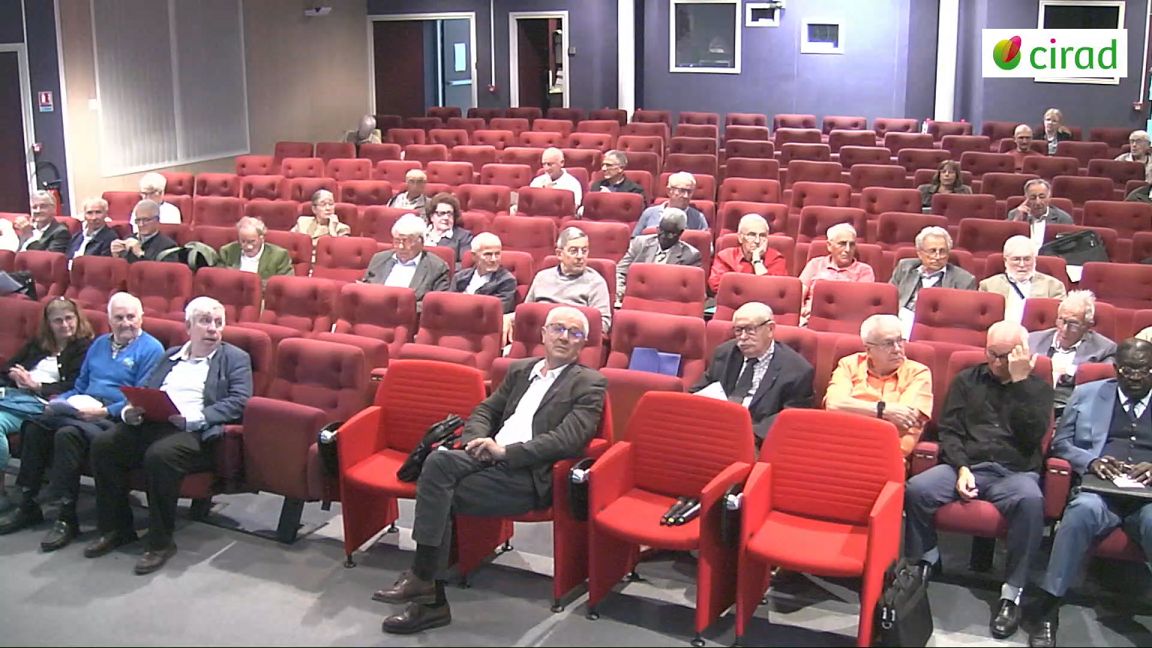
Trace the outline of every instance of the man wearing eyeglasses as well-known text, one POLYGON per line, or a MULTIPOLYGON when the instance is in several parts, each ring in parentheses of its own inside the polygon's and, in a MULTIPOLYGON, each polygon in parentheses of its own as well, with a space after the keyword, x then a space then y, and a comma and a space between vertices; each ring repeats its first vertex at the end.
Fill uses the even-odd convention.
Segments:
POLYGON ((177 242, 160 232, 160 206, 152 200, 142 200, 133 208, 133 218, 137 228, 137 235, 126 239, 111 241, 110 250, 112 256, 126 259, 130 264, 142 260, 155 261, 162 252, 179 246, 177 242))
POLYGON ((1016 235, 1006 241, 1002 249, 1005 267, 1005 272, 985 278, 978 285, 978 290, 1002 295, 1005 299, 1005 320, 1018 322, 1022 320, 1025 302, 1029 298, 1064 298, 1067 290, 1061 281, 1036 269, 1038 247, 1028 236, 1016 235))
MULTIPOLYGON (((1093 474, 1103 480, 1126 478, 1148 487, 1152 481, 1152 344, 1134 337, 1120 343, 1115 356, 1116 377, 1087 383, 1076 387, 1058 424, 1051 447, 1052 455, 1067 460, 1078 477, 1093 474)), ((1054 646, 1059 622, 1058 613, 1063 597, 1076 578, 1095 541, 1122 526, 1133 541, 1141 546, 1146 556, 1152 556, 1152 502, 1147 499, 1109 495, 1081 490, 1072 497, 1057 528, 1045 574, 1035 588, 1030 587, 1024 606, 1024 625, 1029 634, 1029 646, 1054 646)))
POLYGON ((602 178, 592 183, 589 192, 632 193, 644 196, 644 190, 642 186, 626 176, 624 172, 627 167, 628 161, 625 153, 617 150, 610 150, 605 153, 601 164, 602 178))
POLYGON ((392 228, 393 248, 376 254, 371 258, 362 282, 382 284, 388 286, 412 288, 415 293, 418 312, 422 306, 422 300, 429 291, 449 291, 448 266, 440 257, 424 250, 425 221, 415 214, 405 214, 398 219, 392 228))
POLYGON ((881 418, 894 424, 900 436, 900 447, 905 458, 911 454, 933 409, 932 375, 928 367, 918 362, 908 359, 905 353, 905 340, 899 318, 893 315, 876 314, 865 319, 861 326, 860 335, 865 348, 864 352, 852 354, 840 359, 833 373, 825 395, 824 404, 825 409, 881 418))
POLYGON ((760 302, 749 302, 737 309, 733 315, 732 330, 735 338, 718 346, 705 373, 689 391, 696 393, 715 383, 719 383, 729 401, 740 403, 749 410, 752 418, 756 444, 760 445, 770 430, 777 414, 784 408, 811 408, 813 404, 813 388, 814 368, 804 357, 789 347, 775 340, 775 325, 772 308, 760 302))
POLYGON ((618 307, 623 301, 626 289, 628 271, 634 263, 646 264, 651 263, 701 267, 701 259, 699 251, 691 245, 681 240, 686 224, 686 213, 682 210, 670 208, 664 210, 657 233, 649 235, 643 235, 632 240, 627 251, 616 267, 616 300, 618 307))
POLYGON ((977 286, 976 278, 963 268, 948 261, 953 245, 953 239, 944 227, 930 226, 922 229, 915 238, 916 258, 904 259, 898 262, 890 280, 891 284, 897 287, 900 320, 904 325, 904 337, 910 336, 914 319, 915 307, 919 291, 924 288, 937 287, 968 290, 975 290, 977 286))
POLYGON ((760 214, 751 213, 743 216, 738 225, 739 246, 718 251, 713 258, 708 287, 713 295, 717 292, 723 275, 732 272, 758 275, 788 276, 786 262, 780 252, 768 246, 769 224, 760 214))
MULTIPOLYGON (((524 299, 525 303, 546 302, 595 308, 601 313, 602 330, 606 336, 611 326, 612 313, 611 300, 606 279, 587 264, 590 253, 588 234, 576 227, 566 227, 558 236, 556 252, 559 262, 557 266, 540 270, 535 276, 524 299)), ((514 326, 514 312, 504 315, 504 344, 511 343, 514 326)))
POLYGON ((1060 303, 1057 310, 1056 326, 1045 330, 1032 332, 1029 336, 1029 347, 1051 358, 1055 388, 1055 401, 1057 416, 1062 411, 1075 386, 1075 375, 1078 366, 1086 363, 1111 362, 1117 346, 1113 341, 1093 330, 1095 319, 1095 295, 1089 290, 1077 290, 1069 293, 1060 303))
POLYGON ((406 606, 401 613, 385 618, 381 627, 388 633, 409 634, 450 624, 451 615, 441 574, 447 566, 451 542, 452 514, 505 517, 547 507, 552 504, 552 466, 557 460, 578 457, 598 430, 604 404, 606 379, 598 372, 577 363, 588 331, 588 321, 577 308, 558 306, 549 312, 542 333, 545 357, 516 361, 495 391, 475 409, 465 425, 462 441, 463 449, 430 453, 417 480, 415 514, 412 535, 417 547, 412 567, 401 574, 392 586, 375 592, 372 599, 406 606))
POLYGON ((1135 162, 1143 164, 1145 168, 1146 182, 1152 182, 1152 154, 1150 154, 1150 148, 1152 148, 1152 139, 1147 131, 1141 130, 1136 130, 1131 133, 1129 139, 1130 150, 1117 156, 1114 160, 1118 161, 1135 162))
POLYGON ((920 561, 920 575, 926 581, 941 570, 934 516, 938 508, 954 501, 980 499, 992 503, 1007 521, 1006 578, 990 623, 991 636, 1001 640, 1014 635, 1020 624, 1020 592, 1026 583, 1029 567, 1041 544, 1044 527, 1044 501, 1039 482, 1043 456, 1043 441, 1052 417, 1053 389, 1047 381, 1031 374, 1035 361, 1027 343, 1027 330, 1013 321, 1000 321, 989 327, 986 344, 986 362, 959 372, 951 381, 939 421, 940 463, 907 481, 905 500, 906 523, 905 542, 907 556, 920 561))
POLYGON ((669 208, 682 209, 687 215, 687 229, 700 230, 706 230, 710 228, 703 214, 690 203, 697 184, 695 176, 690 173, 681 171, 671 174, 668 179, 667 192, 667 203, 654 205, 644 210, 632 233, 633 237, 641 236, 645 229, 658 227, 664 209, 669 208))

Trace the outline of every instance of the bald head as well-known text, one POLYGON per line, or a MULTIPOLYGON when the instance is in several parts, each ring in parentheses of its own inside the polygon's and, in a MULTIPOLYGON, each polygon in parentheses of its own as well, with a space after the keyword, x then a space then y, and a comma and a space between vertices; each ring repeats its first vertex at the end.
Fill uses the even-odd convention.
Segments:
POLYGON ((1005 320, 994 323, 988 330, 986 346, 990 348, 994 346, 1005 346, 1014 347, 1020 344, 1026 344, 1027 340, 1028 332, 1024 326, 1014 322, 1005 320))

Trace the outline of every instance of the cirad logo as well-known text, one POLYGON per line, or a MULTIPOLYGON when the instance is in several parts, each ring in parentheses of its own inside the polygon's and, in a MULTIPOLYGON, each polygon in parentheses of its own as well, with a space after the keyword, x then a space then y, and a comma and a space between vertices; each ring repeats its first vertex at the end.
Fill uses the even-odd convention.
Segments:
POLYGON ((1015 77, 1040 79, 1063 78, 1123 78, 1127 76, 1128 47, 1126 30, 1083 29, 1069 30, 1050 30, 1046 29, 1022 30, 985 29, 982 35, 982 71, 984 77, 1015 77))

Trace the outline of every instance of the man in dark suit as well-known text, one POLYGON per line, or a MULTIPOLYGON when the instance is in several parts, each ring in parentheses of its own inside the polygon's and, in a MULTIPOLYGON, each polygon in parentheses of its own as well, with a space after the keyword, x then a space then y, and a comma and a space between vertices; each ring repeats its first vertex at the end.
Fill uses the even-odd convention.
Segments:
POLYGON ((593 437, 600 422, 605 398, 606 380, 598 371, 576 364, 588 330, 587 318, 576 308, 561 306, 550 311, 542 332, 546 357, 516 361, 499 387, 473 411, 464 428, 462 450, 432 452, 426 460, 417 483, 415 520, 412 534, 417 546, 413 564, 391 587, 375 592, 373 599, 407 606, 404 611, 383 620, 384 632, 407 634, 445 625, 452 621, 439 572, 447 565, 452 513, 480 516, 510 516, 550 506, 553 462, 578 456, 593 437))
POLYGON ((177 242, 159 231, 160 205, 152 200, 142 200, 133 208, 133 215, 137 228, 137 236, 122 240, 116 240, 111 243, 110 250, 112 256, 124 258, 131 264, 142 260, 155 261, 163 251, 179 247, 177 242))
POLYGON ((99 536, 84 549, 85 557, 94 558, 137 540, 129 498, 129 471, 142 466, 145 470, 150 517, 147 547, 135 566, 136 574, 146 574, 160 569, 177 550, 172 540, 180 485, 186 474, 214 469, 215 441, 223 435, 224 425, 239 421, 252 391, 252 370, 250 357, 245 351, 222 341, 225 318, 223 306, 213 298, 201 296, 188 303, 185 314, 189 340, 184 346, 168 349, 141 387, 165 391, 178 413, 163 418, 132 402, 120 412, 122 423, 94 440, 90 456, 96 483, 99 536))
POLYGON ((426 222, 416 214, 405 214, 397 220, 392 229, 393 249, 375 254, 369 263, 363 282, 410 288, 414 290, 419 311, 424 297, 430 291, 449 291, 448 265, 436 255, 424 252, 423 237, 426 222))
POLYGON ((651 235, 642 235, 632 240, 627 251, 617 266, 616 279, 616 295, 617 305, 622 303, 626 289, 627 271, 633 263, 659 263, 673 265, 688 265, 700 267, 701 257, 698 249, 680 240, 687 223, 687 215, 682 209, 668 208, 662 211, 658 233, 651 235))
POLYGON ((475 236, 470 243, 473 256, 473 266, 456 273, 452 281, 451 291, 462 293, 495 296, 501 299, 504 314, 512 313, 515 307, 517 283, 514 275, 501 265, 502 242, 495 234, 484 232, 475 236))
MULTIPOLYGON (((1082 384, 1075 389, 1057 426, 1051 449, 1052 455, 1067 460, 1078 477, 1092 474, 1104 480, 1125 476, 1146 486, 1152 483, 1152 344, 1134 337, 1120 343, 1115 357, 1116 378, 1082 384)), ((1121 525, 1142 548, 1146 556, 1152 556, 1152 504, 1149 500, 1081 491, 1072 497, 1057 528, 1044 578, 1025 598, 1023 626, 1029 631, 1029 646, 1055 646, 1059 608, 1063 597, 1076 578, 1096 539, 1104 537, 1121 525)))
POLYGON ((1111 362, 1116 349, 1116 343, 1092 329, 1095 322, 1095 296, 1090 290, 1077 290, 1069 293, 1059 304, 1054 328, 1031 332, 1028 339, 1029 347, 1037 353, 1044 354, 1051 358, 1052 362, 1056 409, 1058 416, 1070 397, 1075 385, 1075 374, 1078 366, 1086 363, 1111 362))
POLYGON ((918 293, 922 288, 933 287, 973 290, 977 288, 976 278, 968 271, 948 261, 953 245, 953 239, 946 229, 938 226, 930 226, 922 229, 915 238, 917 258, 900 260, 893 272, 890 283, 897 287, 901 321, 904 325, 904 336, 909 337, 918 293))
POLYGON ((71 236, 67 227, 55 219, 57 208, 54 196, 49 192, 43 190, 34 192, 30 202, 31 222, 27 228, 17 227, 20 243, 18 251, 30 250, 67 253, 71 236))
POLYGON ((115 231, 108 227, 106 222, 108 206, 107 202, 101 198, 89 198, 83 202, 83 215, 84 227, 72 237, 67 250, 67 255, 70 261, 77 256, 111 256, 110 248, 111 243, 117 239, 115 231))
POLYGON ((750 410, 757 446, 763 441, 780 410, 791 407, 808 408, 813 406, 813 389, 814 369, 808 361, 791 348, 774 340, 775 324, 771 307, 759 302, 749 302, 737 309, 733 316, 733 331, 736 337, 718 346, 706 372, 689 391, 697 392, 714 383, 720 383, 729 401, 741 403, 750 410))

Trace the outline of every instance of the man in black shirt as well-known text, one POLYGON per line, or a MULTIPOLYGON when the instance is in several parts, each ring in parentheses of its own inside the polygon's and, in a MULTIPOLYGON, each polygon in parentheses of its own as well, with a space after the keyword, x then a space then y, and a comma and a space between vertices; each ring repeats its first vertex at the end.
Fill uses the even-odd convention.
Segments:
POLYGON ((627 177, 624 172, 627 166, 627 156, 622 151, 610 150, 604 154, 601 166, 603 178, 592 183, 589 192, 620 192, 633 193, 644 196, 644 191, 641 185, 627 177))
POLYGON ((1053 386, 1031 374, 1035 359, 1027 347, 1027 331, 1018 324, 1002 320, 988 330, 986 346, 987 362, 960 372, 951 382, 939 423, 941 463, 909 480, 905 494, 907 555, 920 560, 925 579, 938 569, 940 560, 933 515, 942 506, 956 500, 982 499, 992 503, 1008 521, 1006 579, 1001 591, 1001 600, 990 624, 991 634, 999 640, 1013 635, 1020 624, 1019 595, 1026 582, 1030 560, 1040 546, 1044 524, 1042 492, 1039 485, 1039 473, 1042 463, 1042 442, 1051 422, 1054 395, 1053 386))

